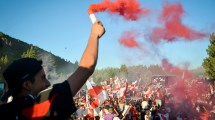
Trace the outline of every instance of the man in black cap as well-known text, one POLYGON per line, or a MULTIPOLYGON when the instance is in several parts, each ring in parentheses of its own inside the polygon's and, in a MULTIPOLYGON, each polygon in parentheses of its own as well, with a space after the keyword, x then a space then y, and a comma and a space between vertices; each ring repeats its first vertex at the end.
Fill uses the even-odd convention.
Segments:
POLYGON ((0 120, 23 120, 28 119, 35 120, 42 119, 61 120, 65 120, 69 118, 72 113, 76 111, 76 108, 73 99, 75 95, 84 84, 89 77, 91 76, 94 71, 97 62, 99 38, 105 33, 105 29, 100 21, 96 21, 92 27, 90 36, 85 50, 80 61, 79 67, 77 69, 71 76, 69 76, 67 80, 61 83, 53 85, 50 89, 50 82, 47 80, 46 75, 42 66, 42 61, 32 58, 24 58, 13 61, 6 69, 3 73, 4 78, 7 83, 8 89, 6 93, 2 96, 2 100, 7 100, 11 96, 13 97, 12 101, 8 103, 0 105, 0 120))

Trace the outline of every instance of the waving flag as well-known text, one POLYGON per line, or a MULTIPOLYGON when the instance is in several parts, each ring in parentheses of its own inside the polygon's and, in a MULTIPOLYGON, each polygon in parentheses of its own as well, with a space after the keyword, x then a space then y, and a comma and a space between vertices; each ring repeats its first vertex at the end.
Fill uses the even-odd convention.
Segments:
POLYGON ((143 94, 147 96, 151 96, 151 95, 153 91, 152 87, 150 85, 147 90, 148 91, 143 91, 143 94))
POLYGON ((126 83, 125 87, 120 88, 120 89, 118 93, 118 97, 124 97, 128 87, 128 83, 126 83))
POLYGON ((103 90, 102 86, 99 86, 94 83, 93 80, 90 80, 86 82, 87 87, 89 95, 93 96, 94 98, 94 100, 91 104, 93 108, 100 107, 104 101, 108 99, 108 95, 104 89, 103 90))

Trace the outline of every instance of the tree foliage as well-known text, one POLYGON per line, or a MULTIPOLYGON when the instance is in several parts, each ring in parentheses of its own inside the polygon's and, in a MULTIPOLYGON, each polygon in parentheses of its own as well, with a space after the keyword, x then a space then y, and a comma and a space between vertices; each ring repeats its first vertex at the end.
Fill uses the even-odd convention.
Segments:
MULTIPOLYGON (((9 59, 7 55, 3 56, 1 56, 0 59, 0 73, 4 72, 3 71, 3 70, 9 62, 9 59)), ((2 79, 3 81, 2 73, 0 76, 0 83, 2 79)))
POLYGON ((3 56, 0 58, 0 64, 2 65, 6 65, 9 61, 9 60, 7 55, 3 56))
POLYGON ((215 37, 214 33, 210 35, 210 44, 207 49, 206 52, 207 50, 208 57, 205 58, 202 64, 205 70, 205 75, 211 80, 215 82, 215 37))
POLYGON ((29 49, 20 56, 23 58, 28 58, 26 57, 31 58, 36 58, 37 57, 36 52, 37 52, 36 49, 33 48, 35 47, 31 46, 30 49, 29 49))
POLYGON ((128 77, 128 69, 126 65, 124 64, 122 64, 119 71, 119 77, 128 77))
POLYGON ((144 82, 150 80, 152 76, 157 75, 165 75, 165 73, 160 66, 156 65, 151 65, 148 67, 142 65, 132 66, 127 66, 124 64, 122 64, 120 68, 104 68, 100 70, 96 70, 92 76, 93 80, 98 84, 100 84, 100 82, 102 82, 111 78, 118 77, 127 79, 129 83, 134 82, 136 80, 137 80, 141 79, 143 83, 144 82), (126 77, 125 75, 122 75, 122 73, 126 73, 126 77))
POLYGON ((93 78, 96 83, 100 83, 102 81, 106 80, 110 78, 112 78, 116 76, 117 76, 117 75, 119 71, 119 69, 118 68, 114 68, 110 67, 108 68, 103 69, 99 70, 96 70, 91 77, 93 78))

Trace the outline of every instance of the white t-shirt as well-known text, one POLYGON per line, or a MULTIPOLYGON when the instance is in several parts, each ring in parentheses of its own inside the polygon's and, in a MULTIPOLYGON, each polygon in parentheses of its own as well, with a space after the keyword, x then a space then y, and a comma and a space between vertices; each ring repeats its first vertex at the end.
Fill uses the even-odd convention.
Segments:
POLYGON ((142 101, 142 104, 141 102, 142 109, 143 109, 147 108, 148 104, 148 101, 142 101))

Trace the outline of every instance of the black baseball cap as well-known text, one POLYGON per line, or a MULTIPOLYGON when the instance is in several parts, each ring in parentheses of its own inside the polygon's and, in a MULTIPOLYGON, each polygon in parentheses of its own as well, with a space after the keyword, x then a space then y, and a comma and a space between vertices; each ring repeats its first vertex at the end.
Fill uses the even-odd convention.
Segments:
POLYGON ((7 68, 4 70, 3 75, 4 78, 7 83, 8 89, 7 93, 9 93, 9 96, 7 94, 8 98, 10 96, 12 95, 14 90, 23 83, 23 82, 32 78, 42 69, 42 61, 34 58, 23 58, 15 60, 10 64, 9 64, 7 68))

